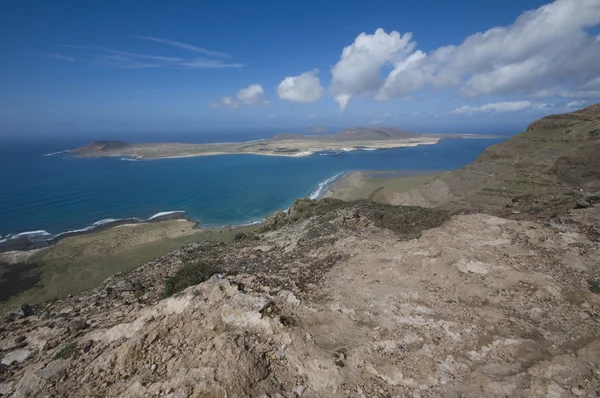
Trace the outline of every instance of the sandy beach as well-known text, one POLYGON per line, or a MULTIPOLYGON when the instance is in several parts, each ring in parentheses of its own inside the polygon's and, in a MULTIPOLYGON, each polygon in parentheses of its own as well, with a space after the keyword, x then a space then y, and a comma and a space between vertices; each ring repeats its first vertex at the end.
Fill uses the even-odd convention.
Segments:
POLYGON ((352 172, 347 175, 330 186, 328 190, 323 197, 340 199, 347 201, 362 199, 370 199, 375 192, 383 188, 396 193, 405 192, 414 189, 431 181, 440 174, 438 173, 412 171, 367 171, 365 172, 352 172))

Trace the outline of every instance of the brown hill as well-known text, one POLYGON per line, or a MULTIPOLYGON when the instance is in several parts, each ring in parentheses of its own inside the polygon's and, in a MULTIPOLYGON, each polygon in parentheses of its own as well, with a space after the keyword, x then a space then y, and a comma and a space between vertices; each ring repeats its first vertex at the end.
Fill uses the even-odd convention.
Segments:
POLYGON ((513 217, 545 217, 563 214, 574 207, 587 195, 593 195, 600 187, 600 103, 575 112, 548 116, 533 123, 523 132, 502 143, 490 147, 473 162, 460 170, 444 173, 441 177, 418 189, 404 193, 377 192, 375 199, 387 203, 441 207, 452 210, 486 211, 495 214, 513 217))
POLYGON ((295 133, 280 133, 269 139, 271 141, 276 141, 293 140, 304 139, 305 137, 299 134, 295 133))
POLYGON ((413 132, 400 130, 389 127, 370 128, 364 127, 353 129, 347 129, 329 137, 338 140, 381 140, 400 139, 415 138, 420 136, 413 132))
POLYGON ((79 155, 92 154, 100 152, 107 152, 115 150, 121 150, 131 145, 122 141, 94 141, 94 142, 85 146, 71 150, 70 152, 79 155))

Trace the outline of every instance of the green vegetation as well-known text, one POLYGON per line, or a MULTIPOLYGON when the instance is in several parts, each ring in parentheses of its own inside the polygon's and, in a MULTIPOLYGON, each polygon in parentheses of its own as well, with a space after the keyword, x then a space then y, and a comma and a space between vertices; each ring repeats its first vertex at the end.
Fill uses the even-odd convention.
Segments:
POLYGON ((207 280, 214 275, 223 272, 222 268, 219 264, 201 263, 190 264, 183 267, 174 275, 166 279, 164 285, 164 296, 168 297, 190 286, 199 284, 207 280))
POLYGON ((73 342, 71 342, 64 346, 61 350, 57 352, 54 358, 55 359, 67 359, 71 357, 76 350, 77 345, 73 342))
MULTIPOLYGON (((265 231, 277 229, 286 224, 296 222, 316 216, 320 217, 325 221, 331 220, 332 215, 341 210, 350 210, 353 214, 353 218, 357 219, 365 217, 372 221, 376 226, 388 229, 405 238, 418 237, 423 230, 440 226, 449 216, 448 212, 442 210, 410 206, 395 206, 362 200, 347 202, 337 199, 325 198, 318 201, 307 199, 298 199, 290 211, 289 215, 279 213, 271 218, 261 227, 260 231, 265 231)), ((352 219, 347 220, 351 223, 352 219)))
POLYGON ((600 282, 598 281, 592 280, 588 280, 588 285, 589 291, 595 294, 600 294, 600 282))
POLYGON ((250 233, 256 226, 202 230, 195 229, 195 223, 177 220, 163 222, 121 226, 90 234, 68 237, 49 247, 36 252, 24 262, 9 266, 5 272, 0 263, 0 274, 3 274, 0 283, 0 291, 12 292, 0 302, 0 310, 24 303, 35 304, 76 294, 82 291, 96 287, 109 277, 115 274, 133 269, 188 244, 201 241, 232 242, 236 233, 250 233), (13 271, 22 267, 23 272, 13 271))

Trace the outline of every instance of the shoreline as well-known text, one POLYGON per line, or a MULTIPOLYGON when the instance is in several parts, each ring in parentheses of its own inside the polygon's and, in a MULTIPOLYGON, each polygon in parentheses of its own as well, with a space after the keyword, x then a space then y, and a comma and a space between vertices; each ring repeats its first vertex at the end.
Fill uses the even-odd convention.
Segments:
MULTIPOLYGON (((341 153, 365 151, 375 151, 416 147, 423 145, 435 145, 444 139, 458 139, 462 137, 450 137, 446 138, 434 137, 429 137, 428 141, 412 142, 399 142, 382 144, 386 141, 373 145, 373 143, 366 143, 363 145, 353 145, 338 147, 329 147, 311 148, 294 152, 275 151, 271 152, 261 151, 235 151, 231 152, 223 151, 212 151, 183 154, 160 156, 151 156, 140 154, 119 152, 113 153, 109 152, 103 153, 74 154, 73 150, 62 151, 50 154, 45 154, 42 156, 52 156, 62 154, 70 154, 70 158, 77 159, 104 158, 120 158, 125 161, 159 160, 166 159, 176 159, 215 156, 236 155, 270 156, 292 158, 302 158, 312 156, 320 156, 324 155, 335 156, 341 153)), ((223 144, 182 144, 185 145, 230 145, 231 143, 223 144)), ((145 145, 154 145, 152 144, 142 144, 145 145)), ((170 145, 168 144, 159 144, 162 145, 170 145)))
POLYGON ((367 171, 351 171, 346 173, 343 177, 338 179, 332 183, 321 197, 340 199, 346 201, 351 201, 361 199, 369 199, 373 193, 383 188, 399 193, 408 191, 419 187, 431 181, 447 170, 369 170, 367 171))
POLYGON ((171 211, 167 212, 160 212, 146 219, 135 218, 111 219, 106 219, 98 221, 84 228, 62 232, 54 235, 44 230, 28 231, 6 235, 0 242, 0 254, 15 251, 23 251, 21 252, 36 250, 51 246, 68 237, 78 236, 97 233, 113 228, 126 225, 136 225, 150 223, 156 223, 173 220, 181 220, 194 223, 196 228, 199 226, 200 222, 185 217, 185 211, 171 211), (47 237, 47 239, 39 238, 40 236, 47 237))
MULTIPOLYGON (((187 217, 185 210, 159 212, 150 217, 145 219, 134 217, 115 219, 108 218, 95 222, 84 228, 52 234, 44 230, 26 231, 5 236, 0 236, 0 254, 11 252, 27 252, 45 248, 54 245, 64 239, 70 237, 98 233, 113 228, 130 225, 136 225, 174 220, 188 221, 194 224, 195 229, 202 231, 221 230, 219 229, 245 227, 262 224, 268 216, 289 209, 289 205, 284 208, 277 210, 259 219, 245 222, 219 225, 202 226, 201 222, 187 217)), ((318 183, 306 197, 313 200, 318 200, 324 197, 332 185, 354 171, 342 171, 318 183)))

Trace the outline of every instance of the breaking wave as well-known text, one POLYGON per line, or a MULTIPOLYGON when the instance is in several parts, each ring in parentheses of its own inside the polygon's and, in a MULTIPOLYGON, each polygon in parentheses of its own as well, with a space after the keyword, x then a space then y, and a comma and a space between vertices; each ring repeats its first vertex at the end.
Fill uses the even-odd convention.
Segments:
POLYGON ((346 172, 341 172, 319 183, 317 187, 307 198, 314 200, 321 198, 327 191, 327 190, 333 183, 342 178, 348 173, 346 172))

